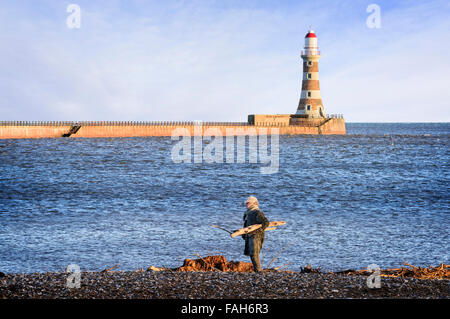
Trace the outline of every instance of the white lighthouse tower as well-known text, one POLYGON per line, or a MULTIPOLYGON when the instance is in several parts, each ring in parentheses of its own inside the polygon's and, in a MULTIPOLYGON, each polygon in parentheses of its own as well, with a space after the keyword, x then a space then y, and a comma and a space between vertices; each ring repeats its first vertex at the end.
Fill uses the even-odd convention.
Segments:
POLYGON ((296 114, 306 115, 310 118, 321 118, 325 116, 323 105, 320 93, 318 66, 318 62, 320 58, 320 51, 318 50, 317 37, 313 30, 311 28, 305 37, 305 46, 301 53, 301 57, 303 60, 303 74, 301 94, 299 103, 296 114))

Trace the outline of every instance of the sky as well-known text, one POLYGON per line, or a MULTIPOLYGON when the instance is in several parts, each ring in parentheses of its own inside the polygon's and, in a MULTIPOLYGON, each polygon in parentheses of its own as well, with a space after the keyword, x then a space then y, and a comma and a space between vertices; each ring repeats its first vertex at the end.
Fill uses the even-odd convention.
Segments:
POLYGON ((316 33, 321 53, 319 72, 321 91, 325 112, 329 114, 343 114, 347 122, 450 122, 450 91, 449 87, 450 65, 450 1, 380 1, 376 0, 300 1, 227 1, 74 0, 70 1, 40 0, 0 0, 0 120, 56 120, 79 121, 87 120, 166 121, 247 121, 248 114, 291 114, 296 112, 301 90, 302 67, 300 53, 304 44, 304 37, 311 25, 316 33), (70 3, 79 6, 79 28, 73 26, 73 11, 67 10, 70 3), (373 3, 379 8, 379 19, 368 9, 373 3))

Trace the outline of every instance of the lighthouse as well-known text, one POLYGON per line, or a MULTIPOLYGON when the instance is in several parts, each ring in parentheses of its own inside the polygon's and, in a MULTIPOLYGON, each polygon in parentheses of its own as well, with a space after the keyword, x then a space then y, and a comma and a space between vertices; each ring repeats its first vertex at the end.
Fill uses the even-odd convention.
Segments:
POLYGON ((320 93, 319 78, 319 72, 318 64, 320 57, 320 52, 318 49, 317 36, 311 28, 305 37, 305 46, 301 53, 301 57, 303 61, 303 73, 301 95, 296 114, 303 115, 307 115, 308 118, 321 118, 325 117, 323 105, 320 93))
POLYGON ((346 134, 345 121, 342 114, 336 114, 326 115, 324 109, 320 92, 318 67, 318 63, 320 59, 320 52, 318 48, 317 36, 311 27, 305 37, 305 44, 301 54, 303 62, 302 85, 299 103, 295 114, 252 114, 248 115, 248 124, 257 127, 264 127, 268 126, 286 128, 281 134, 346 134))

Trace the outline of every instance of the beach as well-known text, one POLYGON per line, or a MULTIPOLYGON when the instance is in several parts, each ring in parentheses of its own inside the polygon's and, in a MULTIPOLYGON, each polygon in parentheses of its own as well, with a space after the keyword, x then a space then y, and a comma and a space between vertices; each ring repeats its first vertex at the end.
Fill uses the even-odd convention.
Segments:
POLYGON ((427 299, 442 298, 449 299, 449 280, 428 280, 409 278, 382 278, 381 288, 368 288, 366 281, 367 276, 352 276, 328 274, 273 273, 201 272, 153 272, 119 271, 108 273, 81 273, 81 283, 80 288, 68 288, 66 284, 68 275, 64 273, 41 273, 22 275, 9 275, 1 281, 11 283, 0 285, 0 299, 7 299, 21 298, 26 299, 129 299, 208 299, 251 299, 344 298, 400 298, 427 299))
POLYGON ((448 279, 420 279, 409 277, 380 277, 380 288, 370 288, 368 284, 368 275, 358 274, 354 272, 328 273, 303 268, 299 271, 267 269, 257 273, 247 269, 248 263, 238 262, 228 263, 239 266, 229 271, 210 267, 208 271, 190 271, 193 264, 198 264, 198 260, 188 262, 176 269, 167 269, 152 267, 146 270, 128 271, 116 271, 108 269, 98 272, 82 272, 76 273, 64 272, 20 274, 2 274, 0 281, 0 299, 169 299, 319 299, 350 298, 363 299, 386 298, 417 299, 449 299, 450 293, 448 279), (74 275, 78 276, 78 285, 74 285, 74 275))

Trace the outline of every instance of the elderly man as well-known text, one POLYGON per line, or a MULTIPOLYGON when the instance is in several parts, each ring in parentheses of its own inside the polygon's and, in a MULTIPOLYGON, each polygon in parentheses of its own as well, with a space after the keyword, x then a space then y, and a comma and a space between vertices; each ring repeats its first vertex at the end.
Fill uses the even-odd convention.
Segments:
POLYGON ((245 202, 247 210, 244 216, 244 228, 256 224, 262 224, 262 227, 248 234, 242 236, 245 241, 245 246, 244 255, 250 256, 254 269, 257 272, 261 271, 260 254, 264 241, 265 234, 264 230, 269 226, 269 222, 261 211, 259 210, 257 197, 251 196, 245 202))

